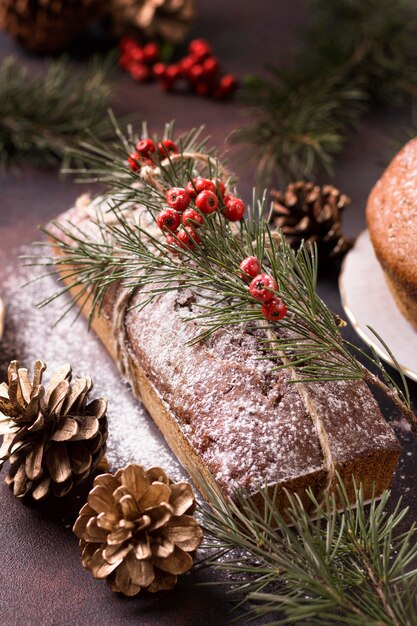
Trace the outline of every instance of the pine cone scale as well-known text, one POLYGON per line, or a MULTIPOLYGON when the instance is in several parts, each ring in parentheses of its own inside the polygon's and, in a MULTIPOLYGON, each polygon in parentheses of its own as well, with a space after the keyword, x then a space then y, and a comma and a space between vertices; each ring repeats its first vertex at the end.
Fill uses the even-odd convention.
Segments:
POLYGON ((25 470, 27 477, 31 480, 36 480, 42 476, 43 472, 42 465, 44 445, 44 441, 42 438, 35 446, 26 457, 25 466, 25 470))

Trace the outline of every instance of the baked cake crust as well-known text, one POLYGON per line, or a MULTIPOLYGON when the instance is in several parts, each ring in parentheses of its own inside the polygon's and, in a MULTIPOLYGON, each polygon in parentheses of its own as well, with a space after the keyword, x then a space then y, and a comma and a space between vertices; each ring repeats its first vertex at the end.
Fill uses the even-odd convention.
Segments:
POLYGON ((407 144, 394 158, 372 190, 368 200, 366 215, 372 243, 377 257, 384 271, 387 283, 402 314, 417 328, 417 138, 407 144))
MULTIPOLYGON (((313 409, 319 413, 328 436, 330 449, 338 470, 349 487, 351 475, 364 485, 365 497, 371 497, 374 482, 377 494, 389 485, 400 453, 399 444, 391 428, 385 421, 369 389, 360 381, 325 382, 305 385, 309 407, 301 396, 297 384, 288 383, 289 372, 271 372, 273 364, 258 357, 265 357, 259 338, 263 331, 248 324, 218 331, 203 343, 190 345, 189 341, 197 334, 194 322, 183 322, 195 303, 195 297, 192 293, 171 291, 164 293, 143 309, 134 308, 141 298, 139 290, 134 296, 125 321, 127 345, 133 371, 132 390, 142 401, 182 464, 195 476, 197 468, 209 481, 212 474, 225 494, 231 495, 236 487, 244 487, 256 500, 256 493, 266 480, 272 489, 278 483, 278 506, 282 508, 285 502, 284 488, 303 495, 309 486, 319 497, 326 485, 327 473, 317 431, 311 415, 313 409)), ((107 293, 101 316, 93 319, 93 327, 111 354, 115 358, 113 319, 119 287, 114 285, 107 293)), ((72 210, 59 219, 65 221, 69 218, 85 232, 92 231, 84 211, 72 210)))

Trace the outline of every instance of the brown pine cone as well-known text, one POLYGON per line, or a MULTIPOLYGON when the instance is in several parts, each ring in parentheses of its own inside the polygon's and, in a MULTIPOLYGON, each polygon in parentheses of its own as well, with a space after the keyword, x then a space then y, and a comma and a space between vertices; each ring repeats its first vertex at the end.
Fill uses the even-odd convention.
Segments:
POLYGON ((0 449, 0 470, 5 461, 9 460, 11 466, 5 482, 12 486, 14 494, 20 497, 30 493, 36 501, 51 495, 63 496, 89 476, 105 452, 107 434, 106 399, 97 399, 88 403, 88 396, 93 386, 91 378, 77 378, 72 382, 71 368, 68 364, 60 367, 53 375, 46 391, 41 379, 47 366, 40 360, 35 362, 33 380, 29 380, 28 369, 20 368, 17 361, 11 362, 8 371, 8 383, 0 384, 0 434, 4 435, 3 444, 0 449))
POLYGON ((344 237, 341 228, 341 219, 344 208, 350 204, 350 198, 331 185, 325 185, 321 187, 310 182, 299 181, 288 185, 285 191, 271 191, 273 202, 270 224, 273 229, 281 229, 287 241, 293 249, 298 249, 303 240, 310 243, 317 242, 320 258, 334 258, 342 256, 351 248, 352 242, 344 237))
POLYGON ((99 17, 110 0, 0 0, 0 27, 7 31, 24 45, 30 51, 40 53, 51 53, 64 50, 87 25, 99 17))
POLYGON ((174 43, 181 43, 194 20, 196 11, 195 0, 112 0, 111 11, 112 22, 115 33, 119 35, 129 31, 133 33, 137 31, 152 39, 158 36, 174 43))
POLYGON ((96 477, 86 505, 82 509, 73 529, 80 542, 83 566, 91 571, 95 578, 106 579, 112 590, 128 596, 136 595, 142 589, 152 592, 171 589, 176 583, 178 575, 187 572, 194 565, 191 553, 198 548, 202 540, 202 529, 191 515, 195 502, 193 491, 188 482, 173 483, 161 468, 155 467, 148 470, 139 465, 131 464, 114 474, 103 474, 96 477))

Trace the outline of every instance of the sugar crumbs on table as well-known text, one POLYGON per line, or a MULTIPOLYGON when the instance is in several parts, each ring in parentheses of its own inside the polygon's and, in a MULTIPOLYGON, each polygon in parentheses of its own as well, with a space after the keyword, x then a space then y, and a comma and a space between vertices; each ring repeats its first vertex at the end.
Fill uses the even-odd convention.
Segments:
MULTIPOLYGON (((25 267, 21 261, 17 265, 7 265, 3 268, 2 285, 2 295, 8 303, 8 322, 0 353, 0 370, 1 380, 5 379, 9 360, 17 359, 24 365, 30 367, 33 361, 40 357, 48 363, 48 370, 45 375, 46 381, 56 367, 66 361, 72 364, 75 375, 90 375, 95 382, 95 393, 109 399, 109 436, 107 450, 107 457, 112 470, 119 469, 132 461, 149 467, 157 465, 163 467, 176 481, 187 476, 169 449, 162 436, 144 409, 131 393, 128 387, 122 380, 113 361, 87 326, 86 321, 80 317, 75 320, 75 313, 67 316, 56 325, 65 305, 61 298, 42 310, 35 307, 40 301, 57 291, 56 277, 49 276, 22 286, 43 274, 43 268, 25 267)), ((33 255, 40 251, 25 247, 20 251, 22 255, 33 255)))

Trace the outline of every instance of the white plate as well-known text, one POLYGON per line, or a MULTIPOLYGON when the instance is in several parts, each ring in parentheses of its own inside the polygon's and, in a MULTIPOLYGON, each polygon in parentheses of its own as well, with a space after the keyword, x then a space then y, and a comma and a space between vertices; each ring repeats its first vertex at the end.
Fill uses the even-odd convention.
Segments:
POLYGON ((375 256, 367 229, 358 238, 353 249, 349 252, 345 259, 339 281, 339 287, 343 306, 349 320, 358 334, 364 342, 373 347, 380 357, 391 365, 395 366, 391 358, 366 326, 371 326, 383 339, 397 360, 405 374, 413 380, 417 382, 417 331, 402 315, 397 307, 384 278, 383 272, 375 256))

